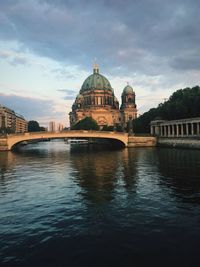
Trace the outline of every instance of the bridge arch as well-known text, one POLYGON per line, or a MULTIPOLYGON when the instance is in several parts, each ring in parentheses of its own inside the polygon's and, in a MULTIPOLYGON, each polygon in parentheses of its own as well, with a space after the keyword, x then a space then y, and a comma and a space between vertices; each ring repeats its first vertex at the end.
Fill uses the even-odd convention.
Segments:
POLYGON ((36 140, 47 139, 55 139, 74 138, 87 138, 106 139, 115 140, 121 144, 125 147, 127 146, 128 142, 128 134, 126 133, 112 132, 94 131, 78 130, 79 131, 73 130, 69 130, 71 131, 51 132, 36 132, 20 134, 12 134, 7 136, 7 146, 8 150, 12 150, 16 145, 24 141, 36 140))

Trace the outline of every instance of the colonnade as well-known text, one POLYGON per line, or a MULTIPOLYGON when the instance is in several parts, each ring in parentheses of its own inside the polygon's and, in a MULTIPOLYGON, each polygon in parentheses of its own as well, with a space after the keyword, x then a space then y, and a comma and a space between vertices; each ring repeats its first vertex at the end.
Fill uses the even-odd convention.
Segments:
POLYGON ((200 118, 193 118, 189 119, 175 120, 170 121, 156 120, 151 122, 150 126, 151 128, 151 135, 154 135, 164 137, 185 137, 196 136, 200 136, 200 118))

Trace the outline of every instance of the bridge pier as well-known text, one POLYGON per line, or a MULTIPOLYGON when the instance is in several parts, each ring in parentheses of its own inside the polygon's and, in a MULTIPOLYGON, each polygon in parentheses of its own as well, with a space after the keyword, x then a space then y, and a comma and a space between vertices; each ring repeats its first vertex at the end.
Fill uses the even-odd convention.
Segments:
POLYGON ((8 151, 11 149, 8 148, 7 139, 8 138, 0 138, 0 151, 8 151))

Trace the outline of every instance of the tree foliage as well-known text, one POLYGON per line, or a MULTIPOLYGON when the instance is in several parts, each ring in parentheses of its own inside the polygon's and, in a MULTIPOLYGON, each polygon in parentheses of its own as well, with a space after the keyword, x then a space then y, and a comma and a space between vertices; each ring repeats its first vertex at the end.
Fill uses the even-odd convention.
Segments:
POLYGON ((1 127, 0 130, 0 134, 10 134, 15 133, 14 129, 7 127, 8 128, 4 127, 1 127))
POLYGON ((133 126, 133 131, 136 133, 149 133, 150 131, 150 122, 156 118, 157 117, 159 117, 165 120, 171 120, 189 118, 196 117, 200 116, 200 86, 196 86, 192 88, 179 89, 170 96, 169 100, 163 103, 159 104, 157 108, 153 108, 148 111, 135 120, 134 119, 133 126))
POLYGON ((29 121, 28 124, 28 132, 32 132, 45 131, 45 128, 44 127, 40 127, 39 123, 37 121, 31 120, 33 121, 29 121))
POLYGON ((85 118, 76 123, 75 125, 70 128, 73 130, 99 130, 99 127, 97 123, 93 118, 89 117, 85 117, 85 118))
POLYGON ((112 131, 123 132, 123 129, 121 125, 120 124, 116 124, 115 127, 113 126, 104 125, 102 129, 102 131, 112 131))
POLYGON ((114 127, 112 126, 104 125, 102 129, 102 131, 114 131, 114 127))

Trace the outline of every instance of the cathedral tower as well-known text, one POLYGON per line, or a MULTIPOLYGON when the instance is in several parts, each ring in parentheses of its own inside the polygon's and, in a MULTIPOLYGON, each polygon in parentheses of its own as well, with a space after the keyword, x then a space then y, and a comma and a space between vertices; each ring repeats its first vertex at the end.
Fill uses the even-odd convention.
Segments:
POLYGON ((124 89, 122 93, 121 99, 122 97, 122 103, 120 109, 122 120, 123 125, 121 125, 125 128, 126 127, 128 123, 133 122, 131 121, 137 118, 137 107, 135 103, 135 92, 134 92, 132 87, 128 84, 124 89))

